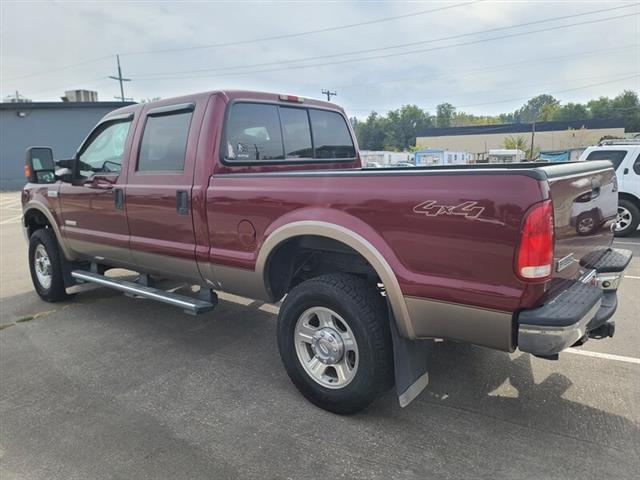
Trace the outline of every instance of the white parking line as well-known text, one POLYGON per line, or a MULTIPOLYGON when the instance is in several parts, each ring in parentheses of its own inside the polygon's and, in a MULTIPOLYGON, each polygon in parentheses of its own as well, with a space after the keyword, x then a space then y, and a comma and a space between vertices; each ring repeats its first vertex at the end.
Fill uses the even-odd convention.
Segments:
POLYGON ((614 243, 625 244, 631 245, 635 245, 640 246, 640 242, 626 241, 622 241, 614 240, 614 243))
POLYGON ((568 348, 564 352, 597 358, 609 360, 619 361, 627 363, 636 364, 640 365, 640 358, 631 357, 609 354, 585 350, 581 350, 576 348, 568 348))
POLYGON ((0 221, 0 225, 8 224, 9 223, 16 222, 22 218, 22 214, 20 214, 20 215, 6 219, 0 221))
POLYGON ((635 279, 636 279, 640 280, 640 276, 635 276, 625 275, 624 278, 635 279))

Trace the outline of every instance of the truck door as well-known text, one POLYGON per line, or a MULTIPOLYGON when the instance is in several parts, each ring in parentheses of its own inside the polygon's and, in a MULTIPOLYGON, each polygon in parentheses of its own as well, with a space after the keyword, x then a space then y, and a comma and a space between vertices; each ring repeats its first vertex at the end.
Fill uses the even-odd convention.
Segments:
POLYGON ((130 232, 130 243, 132 254, 138 270, 148 273, 199 282, 200 276, 195 259, 195 239, 191 207, 193 179, 198 135, 198 128, 205 105, 197 107, 195 103, 184 103, 151 108, 143 112, 134 143, 137 147, 130 163, 125 194, 127 215, 130 232))
POLYGON ((132 142, 134 114, 110 116, 96 126, 76 154, 73 176, 70 182, 61 182, 58 193, 62 216, 62 233, 70 249, 80 256, 115 265, 127 266, 133 263, 129 248, 129 234, 124 207, 122 202, 126 175, 126 166, 132 142))

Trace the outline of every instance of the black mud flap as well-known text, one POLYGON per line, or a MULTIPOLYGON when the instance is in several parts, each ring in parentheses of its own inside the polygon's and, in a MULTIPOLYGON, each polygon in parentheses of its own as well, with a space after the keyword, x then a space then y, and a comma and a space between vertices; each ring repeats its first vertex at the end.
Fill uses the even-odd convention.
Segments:
POLYGON ((405 407, 415 399, 423 390, 428 385, 429 379, 427 369, 427 345, 425 340, 411 340, 401 337, 397 329, 395 319, 390 311, 391 328, 394 356, 395 384, 400 406, 405 407))

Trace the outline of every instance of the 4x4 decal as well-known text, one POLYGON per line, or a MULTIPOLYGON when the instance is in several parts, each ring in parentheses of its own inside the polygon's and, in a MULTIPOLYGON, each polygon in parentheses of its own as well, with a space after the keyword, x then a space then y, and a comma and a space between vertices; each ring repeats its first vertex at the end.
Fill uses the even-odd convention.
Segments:
POLYGON ((427 216, 450 215, 456 215, 463 216, 469 219, 477 219, 485 209, 485 207, 480 207, 476 201, 470 201, 464 202, 458 205, 448 206, 442 205, 438 205, 436 201, 428 200, 412 208, 414 213, 423 214, 427 216))

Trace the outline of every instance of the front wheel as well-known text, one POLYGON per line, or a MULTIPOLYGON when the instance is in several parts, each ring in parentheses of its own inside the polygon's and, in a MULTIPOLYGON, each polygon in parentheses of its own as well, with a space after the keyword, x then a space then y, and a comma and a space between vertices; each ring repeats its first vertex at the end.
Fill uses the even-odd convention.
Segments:
POLYGON ((40 229, 33 233, 29 240, 29 264, 32 281, 37 294, 44 300, 48 302, 56 302, 65 299, 67 296, 64 283, 64 278, 58 244, 54 233, 49 229, 40 229))
POLYGON ((298 285, 288 294, 280 310, 278 326, 278 343, 281 357, 288 374, 295 385, 306 398, 319 407, 340 414, 352 414, 363 409, 393 385, 393 356, 391 338, 385 301, 375 287, 359 277, 345 274, 329 274, 308 280, 298 285))
POLYGON ((615 236, 620 237, 627 236, 635 232, 640 222, 640 211, 636 205, 627 199, 619 199, 618 210, 616 223, 615 236))

